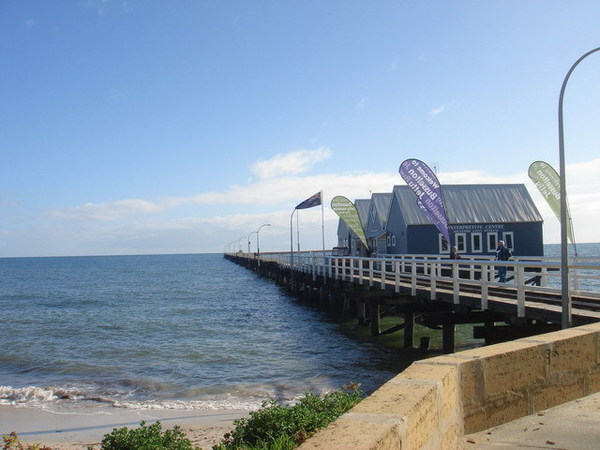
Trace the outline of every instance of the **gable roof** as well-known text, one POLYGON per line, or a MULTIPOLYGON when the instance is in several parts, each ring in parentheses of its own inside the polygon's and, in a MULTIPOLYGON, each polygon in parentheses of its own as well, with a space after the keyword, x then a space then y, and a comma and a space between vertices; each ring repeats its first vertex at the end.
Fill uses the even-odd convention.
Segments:
MULTIPOLYGON (((543 219, 532 200, 524 184, 478 184, 476 185, 443 185, 441 189, 448 215, 449 223, 459 224, 472 223, 504 223, 527 222, 543 222, 543 219)), ((398 203, 407 225, 431 224, 431 222, 421 210, 416 202, 416 197, 407 185, 394 186, 393 193, 398 203)))
POLYGON ((361 223, 365 228, 368 220, 369 208, 370 210, 371 199, 356 199, 354 204, 358 212, 361 223))
POLYGON ((388 216, 392 199, 393 193, 373 193, 369 210, 369 216, 367 220, 366 234, 368 238, 378 237, 385 233, 388 216))
MULTIPOLYGON (((365 230, 367 224, 368 218, 371 201, 371 199, 355 199, 354 204, 358 213, 361 224, 365 230)), ((338 237, 349 233, 354 237, 357 235, 354 231, 350 230, 346 223, 340 218, 338 220, 338 237)))

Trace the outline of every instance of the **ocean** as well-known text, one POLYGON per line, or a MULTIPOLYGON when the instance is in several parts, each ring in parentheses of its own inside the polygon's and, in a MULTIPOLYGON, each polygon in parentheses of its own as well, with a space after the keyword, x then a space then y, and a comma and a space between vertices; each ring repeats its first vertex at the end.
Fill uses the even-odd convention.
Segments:
POLYGON ((0 336, 0 404, 31 406, 55 410, 91 406, 168 409, 253 410, 270 397, 290 403, 307 392, 323 393, 352 382, 361 383, 365 392, 376 388, 409 364, 394 357, 394 352, 370 343, 356 340, 341 332, 340 323, 319 308, 308 305, 289 295, 279 286, 227 260, 220 253, 182 255, 22 258, 0 258, 0 310, 3 318, 0 336))
MULTIPOLYGON (((56 411, 92 407, 149 408, 155 409, 254 410, 269 398, 291 403, 309 391, 318 394, 358 382, 365 393, 371 392, 423 355, 386 347, 348 332, 348 318, 336 317, 324 310, 293 297, 283 288, 227 260, 220 254, 172 255, 23 258, 0 258, 0 310, 2 314, 2 330, 0 334, 0 404, 41 408, 56 411)), ((589 256, 600 257, 600 244, 578 246, 589 256)), ((546 254, 558 253, 558 246, 547 246, 546 254)))

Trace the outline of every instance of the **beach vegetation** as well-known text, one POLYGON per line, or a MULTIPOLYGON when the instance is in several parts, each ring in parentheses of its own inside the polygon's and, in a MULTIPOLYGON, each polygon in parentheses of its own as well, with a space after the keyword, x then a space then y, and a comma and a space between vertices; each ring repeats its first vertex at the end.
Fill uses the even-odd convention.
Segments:
POLYGON ((25 444, 21 443, 16 433, 14 431, 8 434, 3 435, 3 445, 2 450, 52 450, 51 448, 38 443, 32 444, 25 444))
POLYGON ((116 428, 110 433, 104 436, 101 445, 102 450, 130 450, 134 449, 139 450, 201 450, 196 445, 195 447, 178 426, 163 432, 161 423, 158 421, 150 425, 146 425, 145 421, 141 421, 140 426, 134 429, 130 429, 126 427, 116 428))
POLYGON ((264 402, 261 408, 250 413, 248 418, 237 419, 234 423, 234 429, 225 435, 223 440, 217 445, 213 446, 213 450, 252 450, 256 449, 283 450, 295 448, 362 400, 363 394, 357 384, 351 384, 339 390, 320 396, 308 392, 295 405, 286 405, 278 404, 275 399, 264 402))

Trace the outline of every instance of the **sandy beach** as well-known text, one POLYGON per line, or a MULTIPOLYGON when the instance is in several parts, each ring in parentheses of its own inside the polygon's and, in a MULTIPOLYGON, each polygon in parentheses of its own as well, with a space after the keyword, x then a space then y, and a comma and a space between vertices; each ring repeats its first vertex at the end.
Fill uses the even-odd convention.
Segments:
POLYGON ((222 439, 223 435, 232 429, 234 420, 248 415, 248 411, 211 411, 189 410, 138 410, 114 408, 103 408, 79 410, 66 410, 62 412, 53 412, 26 407, 0 406, 0 433, 4 435, 14 431, 18 435, 21 442, 29 444, 40 443, 55 449, 85 449, 90 445, 94 445, 98 448, 103 436, 116 428, 126 427, 135 428, 143 420, 149 423, 160 421, 164 430, 179 425, 188 438, 196 445, 204 449, 210 449, 222 439))

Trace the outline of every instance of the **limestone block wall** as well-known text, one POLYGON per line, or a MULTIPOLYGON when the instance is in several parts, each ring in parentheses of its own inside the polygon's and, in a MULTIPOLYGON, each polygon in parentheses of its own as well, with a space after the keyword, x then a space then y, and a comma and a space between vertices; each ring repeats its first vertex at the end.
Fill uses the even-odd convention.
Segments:
POLYGON ((329 426, 304 443, 300 448, 304 450, 315 448, 324 449, 456 449, 463 435, 483 430, 600 391, 600 323, 598 323, 432 358, 416 362, 376 391, 329 426))

